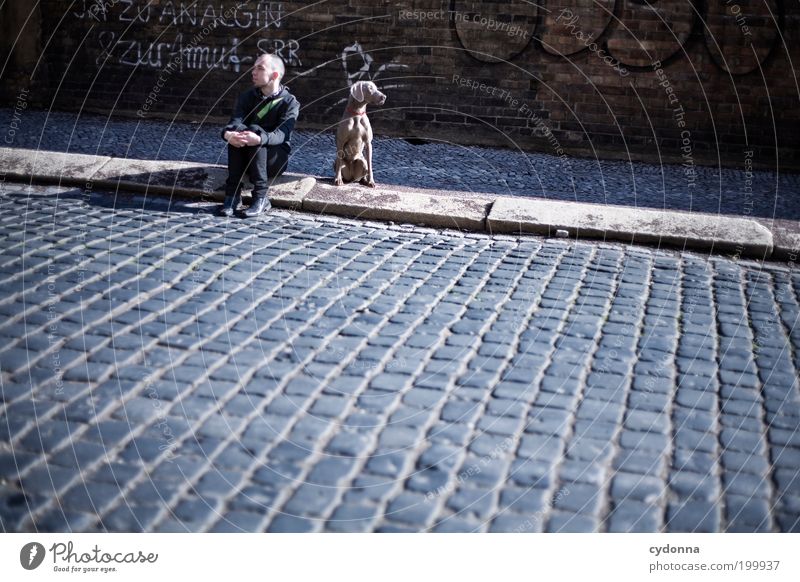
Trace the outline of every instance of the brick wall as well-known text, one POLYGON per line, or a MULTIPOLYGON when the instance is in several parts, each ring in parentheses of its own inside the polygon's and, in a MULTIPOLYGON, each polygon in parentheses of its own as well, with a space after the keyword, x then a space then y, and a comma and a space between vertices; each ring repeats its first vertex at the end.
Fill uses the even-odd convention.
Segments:
POLYGON ((644 0, 547 0, 539 7, 527 1, 424 0, 384 1, 273 2, 102 0, 46 0, 40 4, 43 60, 33 78, 39 105, 71 110, 84 109, 136 116, 179 117, 215 123, 228 116, 235 94, 247 86, 247 69, 257 51, 277 51, 288 63, 287 81, 303 105, 301 124, 307 128, 329 129, 339 118, 351 82, 374 79, 390 97, 384 107, 370 114, 376 132, 390 135, 534 149, 550 153, 702 163, 744 164, 744 149, 755 166, 773 166, 779 148, 781 166, 800 167, 798 85, 789 62, 800 62, 798 4, 772 0, 660 0, 650 5, 644 0))

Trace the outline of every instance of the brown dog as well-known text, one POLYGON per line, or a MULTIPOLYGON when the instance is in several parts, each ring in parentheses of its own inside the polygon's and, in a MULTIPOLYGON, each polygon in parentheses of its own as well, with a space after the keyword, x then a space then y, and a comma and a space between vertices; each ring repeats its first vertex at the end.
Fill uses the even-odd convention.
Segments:
POLYGON ((375 187, 372 162, 372 141, 373 135, 370 123, 366 114, 367 104, 384 105, 386 98, 372 81, 360 81, 352 85, 349 98, 345 112, 337 127, 336 139, 337 145, 337 155, 334 164, 334 182, 338 187, 344 183, 357 181, 369 187, 375 187))

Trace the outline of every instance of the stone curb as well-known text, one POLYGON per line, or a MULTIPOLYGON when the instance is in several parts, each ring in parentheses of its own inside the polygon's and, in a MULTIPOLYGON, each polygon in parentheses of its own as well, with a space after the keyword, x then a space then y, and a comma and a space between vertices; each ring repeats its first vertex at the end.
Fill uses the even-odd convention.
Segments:
POLYGON ((493 232, 525 232, 553 236, 560 230, 569 238, 589 238, 630 242, 641 244, 669 245, 707 251, 727 252, 761 258, 768 257, 773 253, 773 237, 771 231, 751 219, 607 205, 577 203, 534 199, 514 199, 505 197, 496 201, 488 218, 488 227, 493 232))
MULTIPOLYGON (((800 225, 796 222, 747 218, 513 197, 381 188, 370 189, 357 185, 336 187, 307 176, 286 173, 273 184, 270 196, 273 206, 309 212, 493 233, 525 233, 643 244, 667 245, 690 250, 725 252, 761 259, 795 260, 800 246, 800 225)), ((6 179, 22 179, 95 188, 100 187, 219 201, 223 198, 222 189, 227 171, 224 166, 178 161, 155 161, 8 148, 0 148, 0 174, 6 179)))
POLYGON ((493 200, 490 196, 437 195, 433 193, 414 191, 408 192, 380 188, 372 189, 357 185, 347 185, 339 187, 318 182, 318 187, 303 199, 303 210, 323 214, 329 214, 375 220, 409 223, 426 226, 476 231, 484 231, 486 227, 486 218, 493 200))

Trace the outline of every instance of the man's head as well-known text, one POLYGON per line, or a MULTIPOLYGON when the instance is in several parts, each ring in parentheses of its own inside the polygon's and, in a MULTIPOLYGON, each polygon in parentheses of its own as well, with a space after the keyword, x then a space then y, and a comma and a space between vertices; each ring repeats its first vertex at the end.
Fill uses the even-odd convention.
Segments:
POLYGON ((271 86, 278 87, 285 72, 285 67, 281 58, 276 55, 264 53, 260 55, 256 60, 252 72, 252 80, 254 85, 259 88, 271 86))

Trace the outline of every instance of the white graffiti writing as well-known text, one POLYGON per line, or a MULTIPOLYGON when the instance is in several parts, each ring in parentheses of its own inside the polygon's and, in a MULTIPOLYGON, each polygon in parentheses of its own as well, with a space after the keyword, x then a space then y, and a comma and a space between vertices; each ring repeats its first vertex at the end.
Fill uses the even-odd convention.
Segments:
POLYGON ((241 66, 253 60, 252 56, 240 56, 238 52, 238 39, 232 39, 230 48, 215 47, 190 43, 185 47, 183 34, 177 34, 174 42, 150 42, 121 39, 117 41, 113 32, 105 31, 98 36, 103 53, 102 58, 114 57, 118 63, 132 67, 142 66, 156 68, 162 68, 171 62, 178 64, 178 71, 219 69, 240 72, 241 66))
POLYGON ((91 18, 98 22, 107 21, 109 12, 112 7, 117 4, 118 0, 91 0, 87 8, 87 0, 83 0, 83 9, 80 13, 74 12, 72 14, 79 18, 91 18))
MULTIPOLYGON (((161 69, 169 63, 177 63, 179 73, 185 70, 203 70, 220 69, 226 71, 240 72, 242 67, 253 61, 253 57, 239 55, 239 40, 233 37, 230 47, 209 46, 192 43, 185 44, 184 36, 180 34, 176 35, 174 42, 149 42, 137 40, 116 39, 114 32, 104 31, 97 36, 102 51, 97 63, 107 59, 113 59, 120 64, 135 67, 140 66, 161 69)), ((258 42, 258 52, 267 52, 279 55, 288 66, 301 66, 302 64, 297 54, 300 45, 296 40, 262 39, 258 42)))
MULTIPOLYGON (((99 14, 107 15, 110 7, 120 5, 121 11, 118 16, 121 21, 146 23, 157 18, 159 23, 173 25, 183 30, 194 27, 197 32, 192 38, 182 32, 162 41, 149 41, 135 35, 118 36, 115 31, 101 30, 97 34, 100 51, 95 63, 116 62, 125 66, 163 68, 169 63, 179 71, 220 69, 226 71, 240 72, 243 65, 253 61, 254 56, 239 56, 240 46, 237 38, 232 38, 230 43, 208 43, 208 37, 217 27, 234 26, 239 28, 280 26, 283 5, 277 2, 258 2, 254 10, 244 9, 248 3, 240 2, 223 10, 221 4, 217 12, 212 4, 207 4, 203 12, 196 2, 190 4, 169 1, 152 9, 150 5, 142 6, 133 0, 117 0, 104 4, 104 12, 93 9, 96 5, 83 0, 83 12, 74 14, 78 17, 99 14), (153 10, 158 10, 159 14, 155 17, 153 10)), ((257 44, 258 52, 278 54, 288 66, 302 66, 299 56, 299 41, 291 39, 260 38, 257 44)), ((242 50, 246 55, 250 50, 242 50)))
POLYGON ((281 28, 284 8, 281 2, 257 2, 254 8, 248 8, 246 3, 242 2, 234 9, 226 9, 222 3, 213 3, 199 4, 197 0, 193 2, 178 2, 168 1, 158 5, 153 5, 147 0, 81 0, 75 3, 81 8, 72 12, 73 16, 79 19, 92 19, 106 22, 115 18, 122 22, 134 22, 143 24, 154 23, 176 26, 196 26, 203 27, 215 22, 224 27, 243 29, 254 29, 281 28))
POLYGON ((302 66, 302 63, 297 53, 300 47, 299 42, 293 39, 286 40, 278 39, 260 39, 257 44, 258 52, 275 54, 281 58, 287 66, 296 67, 302 66))
POLYGON ((372 70, 372 66, 374 62, 373 57, 367 52, 363 48, 360 43, 356 41, 351 45, 344 48, 341 54, 341 60, 347 79, 348 85, 351 86, 356 82, 363 80, 367 80, 376 81, 385 71, 400 71, 408 68, 408 66, 392 62, 380 65, 376 70, 372 70))
MULTIPOLYGON (((378 82, 383 74, 389 72, 397 73, 409 69, 407 65, 393 62, 385 63, 373 70, 374 59, 362 46, 359 42, 355 41, 352 45, 346 46, 341 52, 341 61, 348 87, 359 81, 369 81, 378 82)), ((403 83, 381 83, 381 89, 407 88, 409 84, 403 83)), ((347 101, 349 96, 345 95, 327 109, 326 114, 347 101)), ((328 63, 324 63, 298 74, 298 78, 310 74, 328 63)))

